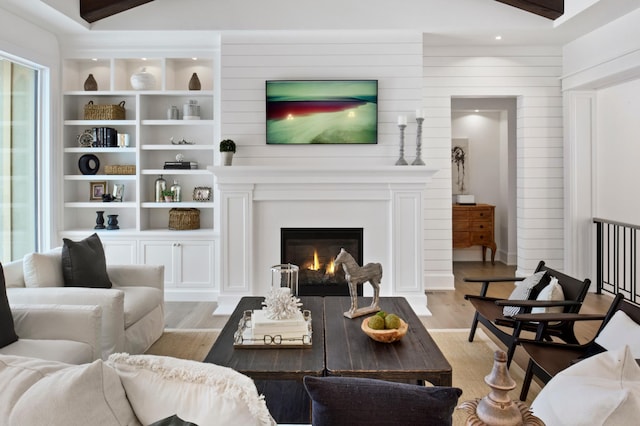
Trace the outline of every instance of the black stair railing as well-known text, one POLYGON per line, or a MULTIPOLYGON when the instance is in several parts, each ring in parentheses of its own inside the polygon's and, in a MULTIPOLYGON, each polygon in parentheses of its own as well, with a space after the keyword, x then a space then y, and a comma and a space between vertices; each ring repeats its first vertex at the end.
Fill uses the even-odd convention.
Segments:
POLYGON ((640 258, 637 248, 637 236, 640 226, 602 219, 594 217, 593 221, 596 225, 596 255, 597 266, 596 275, 597 293, 601 295, 602 291, 613 294, 622 293, 627 299, 640 304, 640 297, 637 290, 637 269, 640 258))

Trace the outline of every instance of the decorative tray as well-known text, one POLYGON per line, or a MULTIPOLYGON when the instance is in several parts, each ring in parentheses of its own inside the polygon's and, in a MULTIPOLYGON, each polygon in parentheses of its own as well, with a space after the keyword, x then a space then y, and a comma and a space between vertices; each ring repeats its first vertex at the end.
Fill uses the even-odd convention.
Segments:
POLYGON ((239 322, 238 329, 234 334, 234 348, 258 349, 261 348, 269 349, 278 348, 310 348, 312 345, 312 322, 311 313, 308 309, 303 311, 303 315, 308 327, 308 332, 298 338, 283 338, 279 335, 270 336, 266 335, 262 338, 256 339, 253 338, 251 326, 252 324, 251 320, 253 311, 246 310, 239 322))

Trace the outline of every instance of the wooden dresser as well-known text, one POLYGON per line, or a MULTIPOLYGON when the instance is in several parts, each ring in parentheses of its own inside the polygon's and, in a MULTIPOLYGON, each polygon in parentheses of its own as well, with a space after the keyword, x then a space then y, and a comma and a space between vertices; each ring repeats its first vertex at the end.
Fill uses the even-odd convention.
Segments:
POLYGON ((495 258, 496 246, 494 237, 495 219, 495 206, 486 204, 464 205, 454 204, 452 210, 453 248, 465 248, 477 245, 482 246, 482 255, 483 263, 486 259, 486 251, 487 247, 491 249, 491 263, 495 264, 495 258))

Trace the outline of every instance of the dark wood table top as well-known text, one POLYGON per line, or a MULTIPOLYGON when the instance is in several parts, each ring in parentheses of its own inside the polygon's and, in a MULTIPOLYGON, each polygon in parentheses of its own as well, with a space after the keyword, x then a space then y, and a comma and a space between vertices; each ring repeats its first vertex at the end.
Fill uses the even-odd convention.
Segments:
MULTIPOLYGON (((399 341, 392 343, 382 343, 374 341, 361 330, 361 321, 368 316, 351 319, 345 318, 342 314, 350 308, 350 297, 325 297, 325 342, 327 375, 339 376, 366 377, 387 380, 425 380, 435 385, 452 386, 452 368, 405 298, 399 297, 382 297, 379 304, 382 310, 389 313, 395 313, 410 325, 407 334, 399 341)), ((370 305, 371 298, 359 298, 358 306, 362 307, 370 305)))
POLYGON ((233 348, 233 335, 237 331, 239 321, 245 310, 251 310, 260 309, 265 297, 243 297, 229 319, 204 361, 231 368, 254 379, 302 380, 305 375, 314 376, 322 376, 325 370, 324 337, 324 297, 299 297, 303 304, 302 309, 307 309, 311 311, 312 319, 312 345, 308 348, 289 348, 259 349, 233 348))

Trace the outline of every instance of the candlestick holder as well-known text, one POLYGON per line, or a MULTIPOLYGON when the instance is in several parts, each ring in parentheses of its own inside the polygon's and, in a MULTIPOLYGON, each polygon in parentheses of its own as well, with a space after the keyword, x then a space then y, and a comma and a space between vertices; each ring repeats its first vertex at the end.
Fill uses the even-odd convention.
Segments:
POLYGON ((416 157, 412 163, 412 165, 425 165, 424 161, 421 159, 422 125, 424 118, 420 117, 415 118, 417 122, 417 126, 416 149, 416 157))
POLYGON ((396 161, 395 165, 408 165, 407 161, 404 158, 404 133, 406 126, 406 124, 399 124, 398 126, 400 130, 400 156, 398 160, 396 161))

